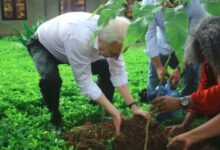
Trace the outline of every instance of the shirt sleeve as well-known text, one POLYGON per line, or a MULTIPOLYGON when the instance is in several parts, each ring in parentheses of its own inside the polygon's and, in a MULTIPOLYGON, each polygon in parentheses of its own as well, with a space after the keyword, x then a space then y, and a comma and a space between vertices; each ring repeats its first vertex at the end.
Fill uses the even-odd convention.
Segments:
POLYGON ((192 94, 192 98, 194 103, 195 109, 202 113, 209 114, 216 113, 220 111, 220 84, 218 84, 206 89, 201 89, 196 92, 192 94))
POLYGON ((126 73, 125 65, 123 60, 123 56, 121 54, 117 60, 111 59, 113 58, 108 58, 107 60, 109 64, 109 67, 111 76, 111 80, 114 86, 117 87, 127 84, 128 82, 127 71, 126 73))
MULTIPOLYGON (((201 73, 200 82, 198 90, 192 94, 192 98, 194 103, 195 108, 195 112, 196 111, 207 114, 211 114, 220 111, 220 84, 217 84, 216 78, 213 71, 212 70, 211 66, 209 65, 207 61, 206 61, 202 64, 201 73)), ((193 111, 192 109, 191 111, 193 111)))
POLYGON ((148 30, 145 35, 146 43, 147 47, 146 45, 146 53, 150 58, 151 56, 151 58, 159 55, 159 51, 157 43, 157 27, 156 18, 155 18, 149 23, 148 28, 148 30))
POLYGON ((91 59, 89 49, 83 42, 78 39, 71 36, 69 36, 65 39, 64 44, 66 50, 66 54, 68 58, 70 64, 72 68, 73 73, 78 86, 79 86, 82 95, 84 95, 89 96, 92 100, 96 100, 100 97, 102 93, 101 90, 93 80, 92 78, 91 67, 91 59), (78 43, 77 44, 73 44, 73 42, 74 40, 74 43, 78 43))

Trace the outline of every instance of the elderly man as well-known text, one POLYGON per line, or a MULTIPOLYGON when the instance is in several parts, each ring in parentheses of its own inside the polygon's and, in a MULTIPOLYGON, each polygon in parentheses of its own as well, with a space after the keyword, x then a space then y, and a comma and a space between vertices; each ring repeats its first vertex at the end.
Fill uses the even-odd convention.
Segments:
POLYGON ((101 29, 97 28, 98 15, 92 16, 92 14, 84 12, 71 12, 56 17, 46 22, 39 27, 34 37, 30 39, 27 45, 29 52, 32 57, 41 78, 39 84, 41 93, 51 114, 51 124, 59 128, 61 125, 61 114, 59 110, 59 95, 62 82, 59 72, 58 67, 59 64, 70 64, 73 74, 82 94, 88 96, 104 108, 113 118, 116 128, 116 133, 120 133, 121 119, 120 113, 110 102, 113 97, 114 87, 118 87, 117 88, 129 107, 132 109, 133 113, 147 118, 147 113, 137 107, 135 102, 128 88, 127 72, 126 72, 123 58, 120 54, 122 48, 123 40, 126 34, 130 22, 126 18, 118 17, 110 22, 107 26, 101 29), (92 80, 92 75, 98 75, 98 85, 92 80), (93 44, 92 38, 96 30, 98 34, 93 44))
POLYGON ((220 130, 219 126, 220 120, 219 114, 220 110, 220 61, 220 17, 209 17, 203 21, 189 36, 186 45, 187 46, 185 54, 185 62, 189 64, 195 64, 202 63, 200 82, 198 90, 189 96, 178 98, 167 96, 160 97, 156 98, 153 102, 153 110, 159 114, 164 113, 182 108, 190 110, 190 112, 195 113, 199 113, 212 116, 216 115, 213 119, 201 126, 193 130, 180 135, 171 140, 170 146, 178 142, 183 142, 185 145, 185 150, 187 150, 191 144, 207 138, 214 137, 212 136, 220 135, 220 130))

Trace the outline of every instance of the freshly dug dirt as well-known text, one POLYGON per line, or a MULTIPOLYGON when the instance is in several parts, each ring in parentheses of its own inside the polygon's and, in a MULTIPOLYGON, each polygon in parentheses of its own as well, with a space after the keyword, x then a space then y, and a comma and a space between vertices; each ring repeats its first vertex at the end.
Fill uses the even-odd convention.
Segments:
MULTIPOLYGON (((140 117, 136 116, 134 118, 123 120, 121 131, 121 136, 115 136, 115 127, 112 120, 107 121, 96 124, 87 124, 83 126, 73 128, 69 133, 67 133, 65 138, 67 141, 69 146, 73 145, 76 150, 86 150, 90 149, 95 150, 144 150, 146 120, 140 117)), ((164 127, 156 122, 152 122, 149 127, 149 131, 148 150, 167 150, 166 146, 170 138, 164 127)), ((220 150, 219 146, 220 144, 216 143, 215 140, 209 140, 197 144, 192 146, 190 150, 220 150)), ((171 150, 182 150, 182 146, 178 145, 177 147, 171 150)))

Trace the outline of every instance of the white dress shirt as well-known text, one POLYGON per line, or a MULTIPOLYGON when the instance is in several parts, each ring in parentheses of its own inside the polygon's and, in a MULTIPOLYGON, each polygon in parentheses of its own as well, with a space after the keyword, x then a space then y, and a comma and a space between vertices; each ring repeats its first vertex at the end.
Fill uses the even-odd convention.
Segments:
MULTIPOLYGON (((40 43, 56 58, 61 62, 64 63, 70 64, 76 81, 81 90, 81 94, 89 96, 92 100, 96 100, 100 97, 102 93, 100 89, 97 85, 92 78, 91 63, 101 59, 107 59, 99 55, 98 44, 97 40, 95 40, 95 43, 92 43, 92 39, 94 31, 97 30, 97 23, 98 17, 97 15, 92 17, 92 13, 80 12, 70 12, 72 13, 67 13, 54 18, 46 22, 39 27, 37 31, 40 43)), ((127 74, 124 63, 122 55, 121 54, 118 60, 107 58, 110 70, 112 83, 116 87, 127 84, 127 74)))

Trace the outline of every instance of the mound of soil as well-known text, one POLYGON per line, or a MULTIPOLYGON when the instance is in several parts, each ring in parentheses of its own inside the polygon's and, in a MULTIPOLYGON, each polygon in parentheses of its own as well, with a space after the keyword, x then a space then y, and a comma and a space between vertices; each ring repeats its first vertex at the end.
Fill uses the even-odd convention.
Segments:
MULTIPOLYGON (((67 133, 65 138, 67 141, 69 146, 73 145, 76 150, 86 150, 90 149, 95 150, 144 150, 145 134, 146 120, 141 117, 135 116, 134 118, 123 120, 121 131, 121 135, 116 137, 115 132, 115 128, 114 124, 112 120, 106 121, 96 124, 87 124, 83 126, 73 128, 69 133, 67 133)), ((167 150, 166 146, 168 142, 169 136, 165 129, 165 127, 155 122, 151 122, 149 129, 148 150, 167 150)), ((192 146, 190 150, 219 150, 216 143, 211 140, 205 141, 192 146)), ((178 147, 172 149, 174 150, 181 150, 182 145, 178 145, 178 147)))

